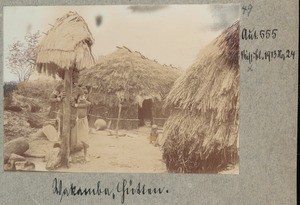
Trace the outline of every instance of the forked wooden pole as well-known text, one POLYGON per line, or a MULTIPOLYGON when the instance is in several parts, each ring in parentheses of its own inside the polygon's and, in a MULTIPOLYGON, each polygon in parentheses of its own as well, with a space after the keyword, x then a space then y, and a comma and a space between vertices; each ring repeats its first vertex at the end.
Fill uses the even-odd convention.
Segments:
POLYGON ((62 162, 67 165, 68 168, 69 166, 70 144, 70 127, 71 111, 71 107, 70 103, 72 88, 72 69, 70 68, 69 70, 65 70, 64 81, 64 88, 66 95, 63 102, 63 120, 62 139, 62 162))

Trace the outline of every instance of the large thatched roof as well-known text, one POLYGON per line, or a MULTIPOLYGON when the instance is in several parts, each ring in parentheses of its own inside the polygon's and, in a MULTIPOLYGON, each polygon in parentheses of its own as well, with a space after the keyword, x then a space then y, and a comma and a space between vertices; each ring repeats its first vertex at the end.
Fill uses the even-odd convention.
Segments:
POLYGON ((236 22, 211 43, 202 51, 194 64, 187 70, 186 74, 180 77, 175 83, 167 98, 167 105, 172 105, 178 108, 170 117, 165 125, 163 134, 166 139, 164 146, 164 158, 169 169, 173 171, 194 172, 218 168, 226 166, 226 162, 227 153, 233 154, 230 150, 236 150, 238 134, 239 110, 239 22, 236 22))
POLYGON ((123 92, 124 94, 124 102, 136 103, 140 103, 145 99, 152 99, 160 100, 165 97, 173 85, 174 82, 179 75, 178 69, 167 66, 164 66, 153 60, 148 59, 140 53, 136 51, 132 51, 125 47, 119 47, 116 51, 104 57, 94 66, 81 72, 79 82, 91 88, 91 93, 89 94, 89 98, 93 103, 98 104, 99 103, 110 106, 114 106, 119 103, 117 95, 123 92), (127 90, 125 93, 122 91, 127 90))
POLYGON ((92 35, 84 19, 75 12, 69 12, 69 13, 58 19, 52 28, 48 31, 46 35, 41 41, 37 48, 37 57, 36 61, 37 65, 37 70, 40 72, 44 71, 50 75, 54 75, 58 72, 60 72, 71 67, 75 67, 79 70, 92 66, 94 63, 94 59, 91 53, 91 47, 94 42, 92 35))

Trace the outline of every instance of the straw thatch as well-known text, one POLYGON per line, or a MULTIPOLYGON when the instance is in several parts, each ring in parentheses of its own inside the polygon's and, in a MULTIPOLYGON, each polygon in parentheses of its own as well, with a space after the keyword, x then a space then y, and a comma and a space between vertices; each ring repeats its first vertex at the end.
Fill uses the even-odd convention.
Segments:
POLYGON ((167 105, 172 105, 177 107, 165 124, 163 134, 166 140, 163 146, 163 157, 169 170, 173 172, 204 172, 217 171, 225 167, 230 163, 235 163, 238 155, 237 150, 237 144, 239 124, 239 22, 236 22, 205 48, 196 61, 187 71, 185 75, 181 76, 175 83, 167 98, 167 105))
POLYGON ((92 66, 94 63, 94 59, 91 53, 91 47, 94 42, 92 35, 84 19, 75 12, 69 12, 69 13, 58 19, 54 25, 47 33, 40 43, 37 48, 37 57, 36 61, 37 65, 37 72, 45 72, 50 75, 55 76, 55 74, 59 74, 59 76, 63 77, 63 71, 72 67, 74 67, 78 70, 92 66))
MULTIPOLYGON (((138 106, 142 106, 143 101, 150 98, 156 105, 164 99, 172 87, 174 82, 179 77, 179 70, 168 66, 164 66, 158 63, 157 61, 148 59, 139 52, 131 50, 124 46, 125 47, 117 47, 118 49, 114 52, 100 59, 96 65, 88 69, 81 71, 79 82, 90 88, 89 99, 92 103, 91 111, 93 114, 102 115, 107 112, 107 117, 117 118, 118 105, 122 97, 123 107, 121 117, 137 121, 132 123, 138 123, 138 106)), ((132 126, 124 122, 122 127, 129 129, 137 126, 132 126)), ((158 106, 162 107, 162 103, 158 106)), ((156 107, 154 110, 158 110, 156 107)), ((165 117, 160 115, 159 117, 165 117)))
POLYGON ((125 47, 119 47, 116 51, 104 57, 93 67, 85 70, 80 73, 80 82, 92 89, 89 95, 89 99, 95 104, 103 104, 112 107, 118 105, 119 101, 117 94, 126 91, 124 94, 124 102, 135 103, 141 104, 144 99, 152 99, 160 101, 168 93, 178 76, 178 71, 172 67, 163 66, 156 62, 148 59, 138 52, 129 49, 125 47))
POLYGON ((63 104, 62 134, 61 149, 55 163, 54 167, 59 164, 65 164, 69 167, 70 142, 74 140, 74 135, 71 136, 70 128, 72 112, 75 110, 71 108, 70 102, 73 84, 77 83, 78 77, 78 71, 89 67, 94 64, 94 59, 91 53, 91 47, 94 42, 93 38, 84 19, 75 12, 70 12, 59 19, 58 18, 52 29, 49 30, 46 35, 39 44, 36 50, 37 54, 36 63, 36 69, 39 73, 43 72, 54 77, 57 75, 64 79, 64 90, 66 93, 65 101, 64 99, 63 104))

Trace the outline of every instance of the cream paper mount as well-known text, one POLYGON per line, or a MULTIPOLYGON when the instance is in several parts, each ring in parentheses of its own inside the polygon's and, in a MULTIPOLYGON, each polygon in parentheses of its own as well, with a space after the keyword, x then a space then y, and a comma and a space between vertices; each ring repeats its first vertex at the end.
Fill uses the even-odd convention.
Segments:
POLYGON ((0 179, 3 186, 0 192, 0 204, 190 204, 296 204, 296 175, 298 52, 299 1, 278 1, 163 1, 19 1, 1 1, 1 23, 3 30, 1 34, 1 79, 3 96, 1 114, 1 170, 0 179), (18 83, 28 77, 25 68, 37 69, 28 82, 18 83), (88 143, 87 156, 90 161, 86 162, 84 149, 88 143), (52 75, 61 80, 52 80, 52 75), (29 61, 33 55, 34 62, 29 61))

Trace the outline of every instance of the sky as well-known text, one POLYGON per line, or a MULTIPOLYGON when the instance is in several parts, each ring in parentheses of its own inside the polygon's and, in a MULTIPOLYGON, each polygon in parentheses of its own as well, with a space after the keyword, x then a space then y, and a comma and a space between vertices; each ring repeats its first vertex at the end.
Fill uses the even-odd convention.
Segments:
POLYGON ((56 6, 4 7, 4 19, 3 32, 4 40, 3 44, 4 54, 4 74, 3 78, 4 82, 18 80, 15 76, 10 73, 7 64, 8 46, 18 40, 23 41, 26 34, 40 31, 42 37, 51 27, 55 23, 56 19, 61 17, 70 11, 75 11, 84 18, 95 40, 92 50, 95 59, 113 52, 116 50, 116 46, 125 46, 129 48, 140 52, 150 59, 154 59, 163 64, 171 65, 184 69, 188 68, 195 60, 200 51, 222 32, 226 28, 239 19, 240 13, 238 4, 225 4, 221 5, 169 5, 151 6, 133 5, 71 6, 56 6))

